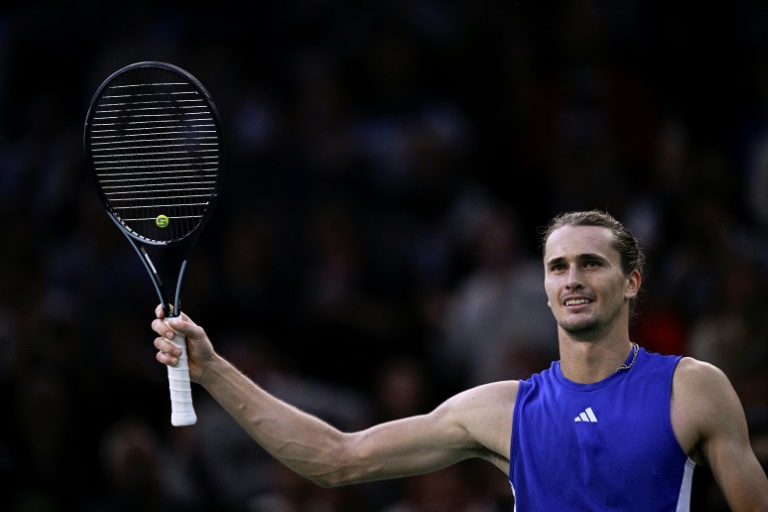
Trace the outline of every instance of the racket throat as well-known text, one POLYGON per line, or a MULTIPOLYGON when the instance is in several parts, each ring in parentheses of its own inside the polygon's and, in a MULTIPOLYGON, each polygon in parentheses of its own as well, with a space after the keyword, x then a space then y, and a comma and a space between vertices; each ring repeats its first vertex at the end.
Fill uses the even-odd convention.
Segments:
POLYGON ((182 284, 187 266, 187 260, 185 259, 182 263, 178 277, 176 291, 175 296, 175 300, 173 309, 174 315, 181 315, 181 307, 180 303, 181 289, 182 284))
MULTIPOLYGON (((151 277, 160 301, 163 307, 166 316, 170 316, 172 312, 171 309, 172 304, 168 301, 164 286, 159 274, 156 269, 149 255, 143 247, 139 247, 138 250, 141 256, 145 266, 151 277)), ((172 311, 178 311, 178 308, 174 307, 172 311)))

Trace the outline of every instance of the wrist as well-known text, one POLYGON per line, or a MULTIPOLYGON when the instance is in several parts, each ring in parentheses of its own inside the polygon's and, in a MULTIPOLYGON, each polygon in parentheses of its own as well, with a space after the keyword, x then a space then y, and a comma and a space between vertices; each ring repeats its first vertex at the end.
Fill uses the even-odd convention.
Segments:
POLYGON ((202 372, 197 380, 198 384, 207 389, 212 382, 216 379, 216 375, 220 374, 220 368, 227 363, 222 357, 214 353, 210 361, 203 367, 202 372))

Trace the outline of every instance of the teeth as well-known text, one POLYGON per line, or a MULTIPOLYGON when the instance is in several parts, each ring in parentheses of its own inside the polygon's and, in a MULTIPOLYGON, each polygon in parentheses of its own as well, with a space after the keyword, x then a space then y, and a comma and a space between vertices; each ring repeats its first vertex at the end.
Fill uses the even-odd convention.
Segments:
POLYGON ((565 302, 565 306, 576 305, 586 304, 590 301, 586 299, 570 299, 565 302))

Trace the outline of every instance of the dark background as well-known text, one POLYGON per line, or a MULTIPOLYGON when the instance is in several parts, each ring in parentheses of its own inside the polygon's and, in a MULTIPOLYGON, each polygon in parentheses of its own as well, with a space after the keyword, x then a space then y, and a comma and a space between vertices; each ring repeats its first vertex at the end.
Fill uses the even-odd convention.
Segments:
MULTIPOLYGON (((156 299, 145 269, 99 205, 82 152, 82 127, 92 94, 110 73, 137 60, 172 62, 196 76, 209 90, 223 118, 228 156, 222 199, 193 254, 183 292, 184 310, 208 330, 218 349, 269 390, 348 430, 431 408, 454 392, 493 378, 525 378, 557 358, 552 326, 517 310, 493 309, 508 299, 539 312, 545 304, 519 297, 520 283, 540 283, 537 228, 561 210, 602 208, 626 222, 642 241, 650 262, 632 338, 651 350, 692 355, 719 365, 730 376, 744 404, 756 452, 768 465, 768 345, 766 341, 768 235, 768 59, 768 6, 757 1, 707 3, 646 1, 412 1, 156 2, 38 1, 0 7, 0 397, 0 470, 7 485, 0 508, 11 511, 83 510, 418 511, 511 510, 511 493, 502 474, 470 461, 426 477, 334 490, 319 490, 277 467, 195 387, 198 426, 171 428, 165 369, 155 361, 150 324, 156 299), (484 329, 502 338, 504 350, 480 356, 484 329), (510 335, 509 324, 528 328, 510 335)), ((694 501, 699 510, 726 510, 705 471, 698 472, 694 501)))

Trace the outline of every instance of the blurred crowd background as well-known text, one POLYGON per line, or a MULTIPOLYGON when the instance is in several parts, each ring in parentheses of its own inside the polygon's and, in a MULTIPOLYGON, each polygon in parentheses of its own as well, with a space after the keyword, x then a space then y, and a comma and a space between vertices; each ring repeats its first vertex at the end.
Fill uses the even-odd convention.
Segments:
MULTIPOLYGON (((171 62, 194 74, 209 90, 223 118, 228 156, 222 198, 192 257, 182 294, 183 309, 208 331, 218 349, 266 389, 346 430, 429 410, 457 390, 492 380, 527 377, 557 359, 556 330, 544 297, 537 228, 562 210, 602 208, 626 222, 642 241, 650 261, 632 339, 650 350, 689 355, 714 363, 727 373, 743 401, 755 450, 768 467, 768 33, 768 4, 752 0, 730 2, 441 0, 232 2, 33 0, 0 6, 0 469, 3 485, 0 508, 9 512, 85 511, 400 512, 498 512, 512 509, 513 499, 504 475, 472 460, 426 476, 330 490, 317 488, 276 464, 196 386, 197 426, 172 428, 165 367, 155 362, 150 325, 157 300, 146 271, 99 204, 82 151, 82 129, 91 97, 109 73, 143 59, 171 62)), ((694 510, 727 511, 705 468, 697 470, 694 510)))

